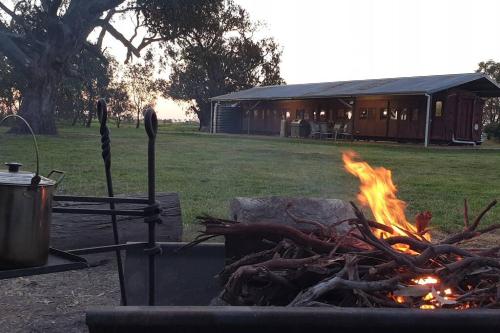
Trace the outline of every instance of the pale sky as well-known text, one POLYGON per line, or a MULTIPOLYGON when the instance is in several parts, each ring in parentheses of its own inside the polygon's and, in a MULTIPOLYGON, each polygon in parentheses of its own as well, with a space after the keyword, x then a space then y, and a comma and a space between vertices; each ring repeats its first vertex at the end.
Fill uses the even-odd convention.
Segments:
MULTIPOLYGON (((407 76, 474 72, 479 61, 491 59, 500 61, 500 22, 497 17, 500 12, 500 0, 306 0, 234 0, 248 10, 252 19, 265 22, 266 26, 261 31, 261 36, 273 36, 283 48, 282 65, 282 75, 287 83, 302 83, 407 76)), ((183 113, 177 105, 161 101, 156 110, 164 117, 180 117, 183 113)))

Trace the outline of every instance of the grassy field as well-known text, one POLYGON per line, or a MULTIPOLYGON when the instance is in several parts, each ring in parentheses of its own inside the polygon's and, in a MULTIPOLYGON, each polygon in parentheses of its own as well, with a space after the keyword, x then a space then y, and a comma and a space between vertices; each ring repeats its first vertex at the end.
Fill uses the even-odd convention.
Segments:
MULTIPOLYGON (((238 196, 257 196, 280 195, 321 197, 354 199, 358 191, 358 181, 343 170, 340 152, 350 149, 356 151, 373 166, 383 166, 392 170, 395 183, 398 187, 400 198, 408 202, 408 217, 421 210, 431 210, 434 216, 433 226, 444 231, 458 230, 462 225, 463 197, 469 198, 471 212, 476 213, 492 199, 500 197, 500 150, 448 148, 438 147, 427 150, 414 145, 377 144, 371 143, 340 143, 272 138, 210 135, 195 132, 195 128, 176 125, 167 125, 160 128, 157 143, 157 190, 180 192, 184 222, 189 236, 195 228, 191 224, 197 214, 204 212, 226 217, 229 199, 238 196)), ((65 170, 67 175, 59 191, 69 194, 105 195, 105 181, 101 158, 98 127, 89 128, 62 127, 58 137, 39 137, 41 168, 44 175, 54 168, 65 170)), ((146 191, 146 153, 147 141, 144 129, 127 128, 119 129, 112 128, 112 167, 116 193, 137 193, 146 191)), ((0 151, 1 161, 17 160, 25 164, 24 170, 34 170, 34 165, 31 141, 28 137, 17 137, 4 134, 6 129, 0 129, 0 151)), ((500 206, 488 216, 485 222, 490 223, 500 219, 500 206)))

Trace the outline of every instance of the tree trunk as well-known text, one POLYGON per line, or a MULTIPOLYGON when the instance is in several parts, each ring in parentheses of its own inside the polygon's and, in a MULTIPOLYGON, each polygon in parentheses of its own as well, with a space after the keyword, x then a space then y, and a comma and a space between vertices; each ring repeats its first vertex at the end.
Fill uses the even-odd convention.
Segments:
POLYGON ((211 111, 210 104, 206 105, 203 105, 198 108, 199 111, 197 112, 196 113, 199 120, 199 131, 206 131, 208 132, 210 128, 210 113, 211 111))
POLYGON ((81 111, 75 110, 71 126, 75 126, 79 118, 81 111))
POLYGON ((140 126, 140 110, 137 111, 136 127, 137 128, 141 127, 140 126))
POLYGON ((117 128, 120 128, 120 124, 121 120, 120 117, 117 117, 116 122, 117 128))
MULTIPOLYGON (((57 135, 57 130, 54 116, 55 102, 55 97, 57 90, 57 79, 50 79, 48 76, 44 79, 36 79, 32 80, 28 88, 23 93, 23 99, 18 114, 24 118, 30 125, 35 133, 38 134, 57 135)), ((29 132, 25 125, 17 121, 10 131, 11 133, 22 134, 27 134, 29 132)))
POLYGON ((93 103, 89 103, 88 114, 88 116, 85 125, 86 128, 90 128, 93 118, 94 112, 92 104, 93 103))

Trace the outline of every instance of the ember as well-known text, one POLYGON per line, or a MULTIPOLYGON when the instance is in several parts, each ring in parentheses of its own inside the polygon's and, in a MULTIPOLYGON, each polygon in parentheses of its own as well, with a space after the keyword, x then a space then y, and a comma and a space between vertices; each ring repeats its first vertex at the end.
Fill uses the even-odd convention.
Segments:
POLYGON ((428 211, 418 214, 414 225, 405 216, 405 203, 396 197, 396 187, 392 181, 391 172, 384 168, 373 168, 366 163, 353 161, 357 154, 351 152, 343 154, 346 170, 358 177, 361 183, 358 199, 362 204, 370 207, 375 221, 368 220, 355 204, 351 202, 356 218, 328 226, 318 221, 303 221, 290 214, 298 226, 265 223, 250 224, 204 216, 198 218, 205 229, 192 245, 217 236, 239 236, 258 237, 271 246, 266 250, 244 256, 227 265, 219 277, 225 287, 219 299, 231 305, 343 306, 354 307, 401 307, 427 309, 445 308, 462 309, 483 307, 490 308, 500 308, 500 272, 499 247, 486 250, 462 248, 461 243, 485 233, 500 229, 500 223, 479 229, 482 217, 495 205, 496 200, 489 204, 473 221, 469 222, 467 201, 464 205, 464 230, 439 242, 431 243, 428 226, 432 215, 428 211), (341 224, 348 226, 348 231, 340 233, 336 227, 341 224), (303 224, 315 227, 311 232, 299 228, 303 224))

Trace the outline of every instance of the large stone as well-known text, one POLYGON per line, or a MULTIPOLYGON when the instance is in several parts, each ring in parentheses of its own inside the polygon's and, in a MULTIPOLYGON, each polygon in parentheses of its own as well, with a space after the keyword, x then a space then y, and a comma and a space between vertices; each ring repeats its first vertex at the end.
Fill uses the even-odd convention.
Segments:
MULTIPOLYGON (((294 218, 305 220, 318 222, 325 225, 333 225, 340 221, 355 218, 354 212, 350 204, 342 200, 336 199, 293 197, 281 197, 274 196, 270 197, 256 198, 239 197, 232 200, 230 204, 230 218, 239 222, 250 223, 273 223, 290 225, 303 230, 311 230, 314 226, 302 223, 297 223, 294 218)), ((242 237, 235 237, 234 236, 226 238, 226 248, 228 257, 238 257, 247 253, 262 249, 261 240, 256 238, 242 237)), ((347 231, 348 225, 346 223, 334 226, 337 233, 342 234, 347 231)))

